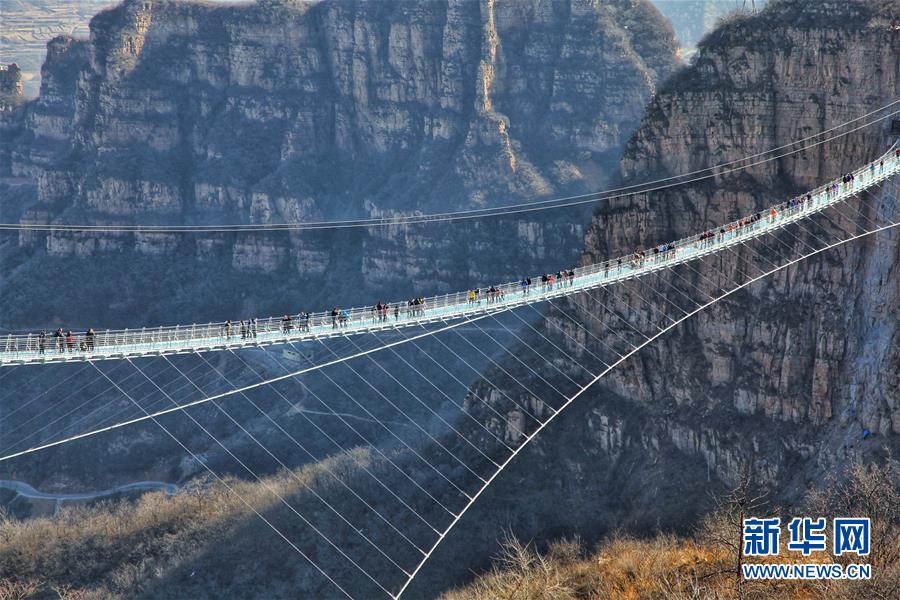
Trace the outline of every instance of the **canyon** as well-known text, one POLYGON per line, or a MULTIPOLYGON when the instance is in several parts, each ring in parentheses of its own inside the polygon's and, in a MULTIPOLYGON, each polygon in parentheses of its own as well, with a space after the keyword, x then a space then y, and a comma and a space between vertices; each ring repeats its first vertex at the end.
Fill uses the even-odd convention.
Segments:
MULTIPOLYGON (((570 194, 675 175, 768 150, 838 125, 893 101, 900 87, 898 1, 772 1, 760 13, 733 16, 702 39, 689 66, 679 63, 672 28, 648 2, 438 2, 428 4, 263 2, 242 7, 128 0, 92 20, 90 40, 59 38, 50 43, 40 98, 26 103, 9 70, 0 101, 0 217, 27 223, 274 223, 460 210, 570 194)), ((810 485, 854 461, 877 461, 900 449, 897 241, 896 235, 866 239, 786 270, 695 317, 628 361, 581 397, 500 475, 438 551, 409 593, 429 598, 486 568, 504 529, 538 544, 571 534, 591 543, 620 528, 635 534, 691 530, 720 494, 748 474, 782 507, 799 504, 810 485)), ((320 309, 335 297, 351 303, 460 289, 565 266, 569 261, 596 262, 727 222, 812 188, 882 153, 893 141, 888 120, 791 156, 703 182, 601 202, 593 209, 443 226, 408 226, 369 231, 191 236, 22 232, 1 239, 0 323, 35 328, 62 322, 147 323, 284 312, 286 305, 320 309), (78 286, 77 299, 58 291, 78 286)), ((17 465, 40 490, 69 486, 113 487, 117 476, 179 482, 199 476, 202 468, 149 427, 17 465)), ((213 537, 221 553, 193 550, 199 574, 172 564, 134 584, 145 597, 246 591, 246 581, 223 565, 239 564, 248 545, 258 552, 273 595, 326 589, 283 566, 256 527, 239 524, 213 537)), ((533 322, 546 341, 530 339, 537 354, 602 352, 592 337, 628 332, 591 298, 575 297, 533 322)), ((523 388, 539 390, 573 367, 560 360, 527 374, 514 356, 478 363, 460 398, 487 398, 499 411, 503 394, 542 411, 523 388), (521 378, 506 382, 501 367, 521 378)), ((724 281, 740 280, 757 259, 743 249, 693 274, 661 276, 662 285, 691 285, 710 294, 724 281)), ((645 287, 598 291, 599 302, 629 309, 634 325, 648 326, 661 312, 640 300, 645 287)), ((866 218, 896 221, 896 192, 890 189, 866 198, 870 211, 833 226, 864 227, 866 218)), ((226 462, 209 441, 174 419, 170 424, 216 466, 226 462)), ((360 465, 376 468, 371 454, 337 455, 352 481, 361 482, 360 465)), ((291 410, 264 405, 280 419, 313 408, 309 394, 293 392, 291 410)), ((272 444, 267 424, 242 405, 234 413, 272 444)), ((786 255, 816 243, 809 233, 783 240, 786 255)), ((252 368, 276 373, 278 357, 247 355, 252 368)), ((484 415, 482 423, 508 441, 522 434, 484 415)), ((211 409, 204 414, 218 435, 239 437, 211 409)), ((407 473, 422 474, 412 456, 400 453, 407 473)), ((0 418, 6 436, 23 420, 0 418)), ((505 412, 511 423, 526 423, 523 411, 505 412)), ((457 423, 487 448, 471 423, 457 423)), ((236 362, 225 355, 214 364, 225 370, 236 362)), ((322 486, 335 503, 341 494, 322 486)))

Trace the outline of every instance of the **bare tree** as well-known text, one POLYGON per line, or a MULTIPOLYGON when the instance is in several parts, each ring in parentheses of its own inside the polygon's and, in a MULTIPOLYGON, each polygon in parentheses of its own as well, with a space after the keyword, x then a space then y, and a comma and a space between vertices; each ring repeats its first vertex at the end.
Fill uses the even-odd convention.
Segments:
MULTIPOLYGON (((870 521, 870 532, 871 548, 868 561, 872 566, 873 579, 866 583, 865 596, 875 598, 886 598, 895 597, 900 579, 900 463, 889 455, 881 464, 871 463, 867 464, 857 463, 851 465, 845 477, 830 476, 822 487, 809 493, 806 498, 806 508, 812 514, 830 519, 837 517, 868 517, 870 521)), ((838 561, 851 559, 838 557, 838 561)))
POLYGON ((742 572, 744 536, 743 531, 743 523, 746 518, 769 516, 773 514, 766 499, 767 492, 756 487, 751 471, 748 467, 740 476, 737 485, 726 494, 714 498, 715 509, 702 520, 698 533, 702 542, 708 542, 727 549, 734 557, 734 568, 715 571, 704 575, 703 577, 710 577, 726 573, 734 573, 736 579, 735 584, 738 597, 743 599, 745 593, 742 572))

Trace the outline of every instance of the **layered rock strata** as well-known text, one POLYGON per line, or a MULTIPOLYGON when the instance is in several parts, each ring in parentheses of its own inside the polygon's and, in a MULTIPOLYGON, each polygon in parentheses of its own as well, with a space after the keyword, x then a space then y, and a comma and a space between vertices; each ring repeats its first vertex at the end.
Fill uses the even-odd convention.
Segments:
MULTIPOLYGON (((36 201, 20 208, 25 223, 159 224, 290 223, 465 210, 603 187, 657 82, 677 66, 673 32, 648 2, 431 2, 423 4, 345 1, 316 3, 281 1, 229 6, 148 0, 130 0, 93 18, 89 41, 60 37, 49 43, 40 97, 26 108, 26 127, 7 166, 13 174, 36 181, 36 201)), ((109 252, 178 256, 179 261, 213 261, 210 268, 282 278, 331 295, 350 291, 344 301, 370 301, 376 294, 433 291, 563 266, 583 236, 584 211, 576 209, 551 217, 544 213, 477 223, 312 233, 252 233, 179 238, 91 233, 22 233, 19 242, 28 252, 39 248, 52 258, 99 256, 109 252), (344 287, 323 280, 327 272, 354 280, 344 287)))

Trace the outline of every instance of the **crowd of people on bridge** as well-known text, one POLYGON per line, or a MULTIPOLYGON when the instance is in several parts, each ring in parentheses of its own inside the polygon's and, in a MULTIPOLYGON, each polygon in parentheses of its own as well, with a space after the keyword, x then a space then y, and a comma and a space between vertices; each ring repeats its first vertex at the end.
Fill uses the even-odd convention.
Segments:
MULTIPOLYGON (((763 220, 763 213, 758 212, 750 216, 722 226, 718 230, 710 229, 700 234, 697 245, 701 250, 717 245, 723 241, 741 236, 755 229, 757 223, 763 220)), ((804 195, 799 195, 785 202, 770 208, 767 215, 768 224, 773 224, 781 217, 794 214, 815 205, 820 200, 809 192, 804 195)), ((629 266, 633 268, 642 268, 648 260, 661 261, 674 257, 677 245, 673 242, 660 244, 653 247, 649 258, 646 250, 639 250, 632 255, 629 266)), ((857 177, 853 172, 849 172, 824 187, 824 193, 827 199, 833 199, 835 196, 854 188, 857 177)), ((867 169, 859 170, 860 183, 864 180, 867 170, 870 178, 884 173, 884 159, 870 163, 867 169)), ((621 269, 624 261, 620 258, 604 264, 604 275, 608 276, 611 267, 621 269)), ((895 152, 894 159, 900 162, 900 147, 895 152)))
MULTIPOLYGON (((95 348, 95 341, 96 333, 94 329, 90 328, 83 334, 75 334, 71 330, 65 331, 61 328, 59 328, 51 334, 50 348, 52 352, 53 348, 59 354, 75 352, 77 350, 83 352, 92 352, 95 348)), ((48 347, 48 337, 47 332, 42 330, 37 336, 36 342, 38 353, 42 355, 46 354, 48 347)))
POLYGON ((575 276, 575 270, 563 270, 558 272, 554 275, 550 274, 543 275, 541 279, 542 287, 542 291, 548 291, 572 286, 574 284, 575 276))
MULTIPOLYGON (((400 320, 402 303, 396 303, 392 306, 380 300, 377 304, 372 307, 372 316, 374 321, 384 323, 388 322, 391 313, 395 321, 400 320)), ((407 300, 407 307, 420 306, 424 307, 425 301, 424 297, 407 300)))
MULTIPOLYGON (((308 311, 302 310, 295 315, 284 315, 281 320, 282 333, 288 334, 293 331, 296 323, 297 330, 301 332, 308 332, 310 329, 310 324, 313 316, 308 311)), ((256 337, 256 331, 254 327, 254 333, 253 337, 256 337)))
MULTIPOLYGON (((505 300, 505 291, 503 285, 492 286, 486 289, 474 288, 467 291, 467 301, 469 305, 481 305, 483 297, 488 305, 505 300)), ((575 270, 560 270, 556 274, 546 273, 542 275, 540 280, 542 293, 574 285, 576 274, 575 270)), ((531 277, 525 277, 520 280, 519 285, 524 296, 529 296, 533 283, 531 277)))

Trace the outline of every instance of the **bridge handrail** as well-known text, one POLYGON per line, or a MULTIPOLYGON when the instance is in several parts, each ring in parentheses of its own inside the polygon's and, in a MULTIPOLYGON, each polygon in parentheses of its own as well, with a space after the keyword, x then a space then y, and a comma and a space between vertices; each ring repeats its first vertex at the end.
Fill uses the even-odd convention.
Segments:
MULTIPOLYGON (((22 361, 20 355, 38 355, 37 361, 52 359, 55 354, 77 354, 81 359, 92 356, 101 349, 108 355, 118 352, 165 353, 180 349, 191 351, 224 345, 212 341, 237 337, 250 340, 292 338, 314 327, 331 327, 338 330, 370 320, 374 323, 385 322, 380 315, 375 315, 373 307, 356 307, 343 311, 348 318, 333 320, 330 311, 310 313, 308 326, 295 315, 286 329, 281 317, 270 317, 246 321, 242 331, 241 321, 168 326, 134 329, 110 329, 99 331, 92 337, 84 333, 74 334, 71 343, 65 337, 55 338, 53 331, 45 335, 42 349, 39 334, 0 334, 0 364, 22 361)), ((708 249, 761 228, 776 229, 800 212, 819 209, 831 204, 819 202, 823 194, 828 201, 851 195, 863 185, 868 173, 870 180, 883 180, 900 169, 900 157, 895 156, 896 142, 886 153, 852 172, 855 179, 850 185, 833 180, 801 196, 706 231, 652 248, 646 248, 633 254, 572 269, 575 279, 604 272, 604 274, 651 265, 664 265, 688 248, 708 249), (838 191, 829 192, 835 184, 838 191), (807 194, 812 199, 807 206, 807 194)), ((425 304, 409 306, 406 301, 388 303, 388 322, 402 314, 404 319, 440 315, 442 309, 464 306, 468 303, 469 290, 424 298, 425 304)), ((520 280, 495 286, 503 299, 521 292, 528 293, 520 280)), ((556 289, 573 285, 569 277, 561 282, 555 282, 556 289)), ((501 301, 480 296, 478 305, 501 301)), ((542 284, 538 275, 531 284, 536 288, 542 284)))

